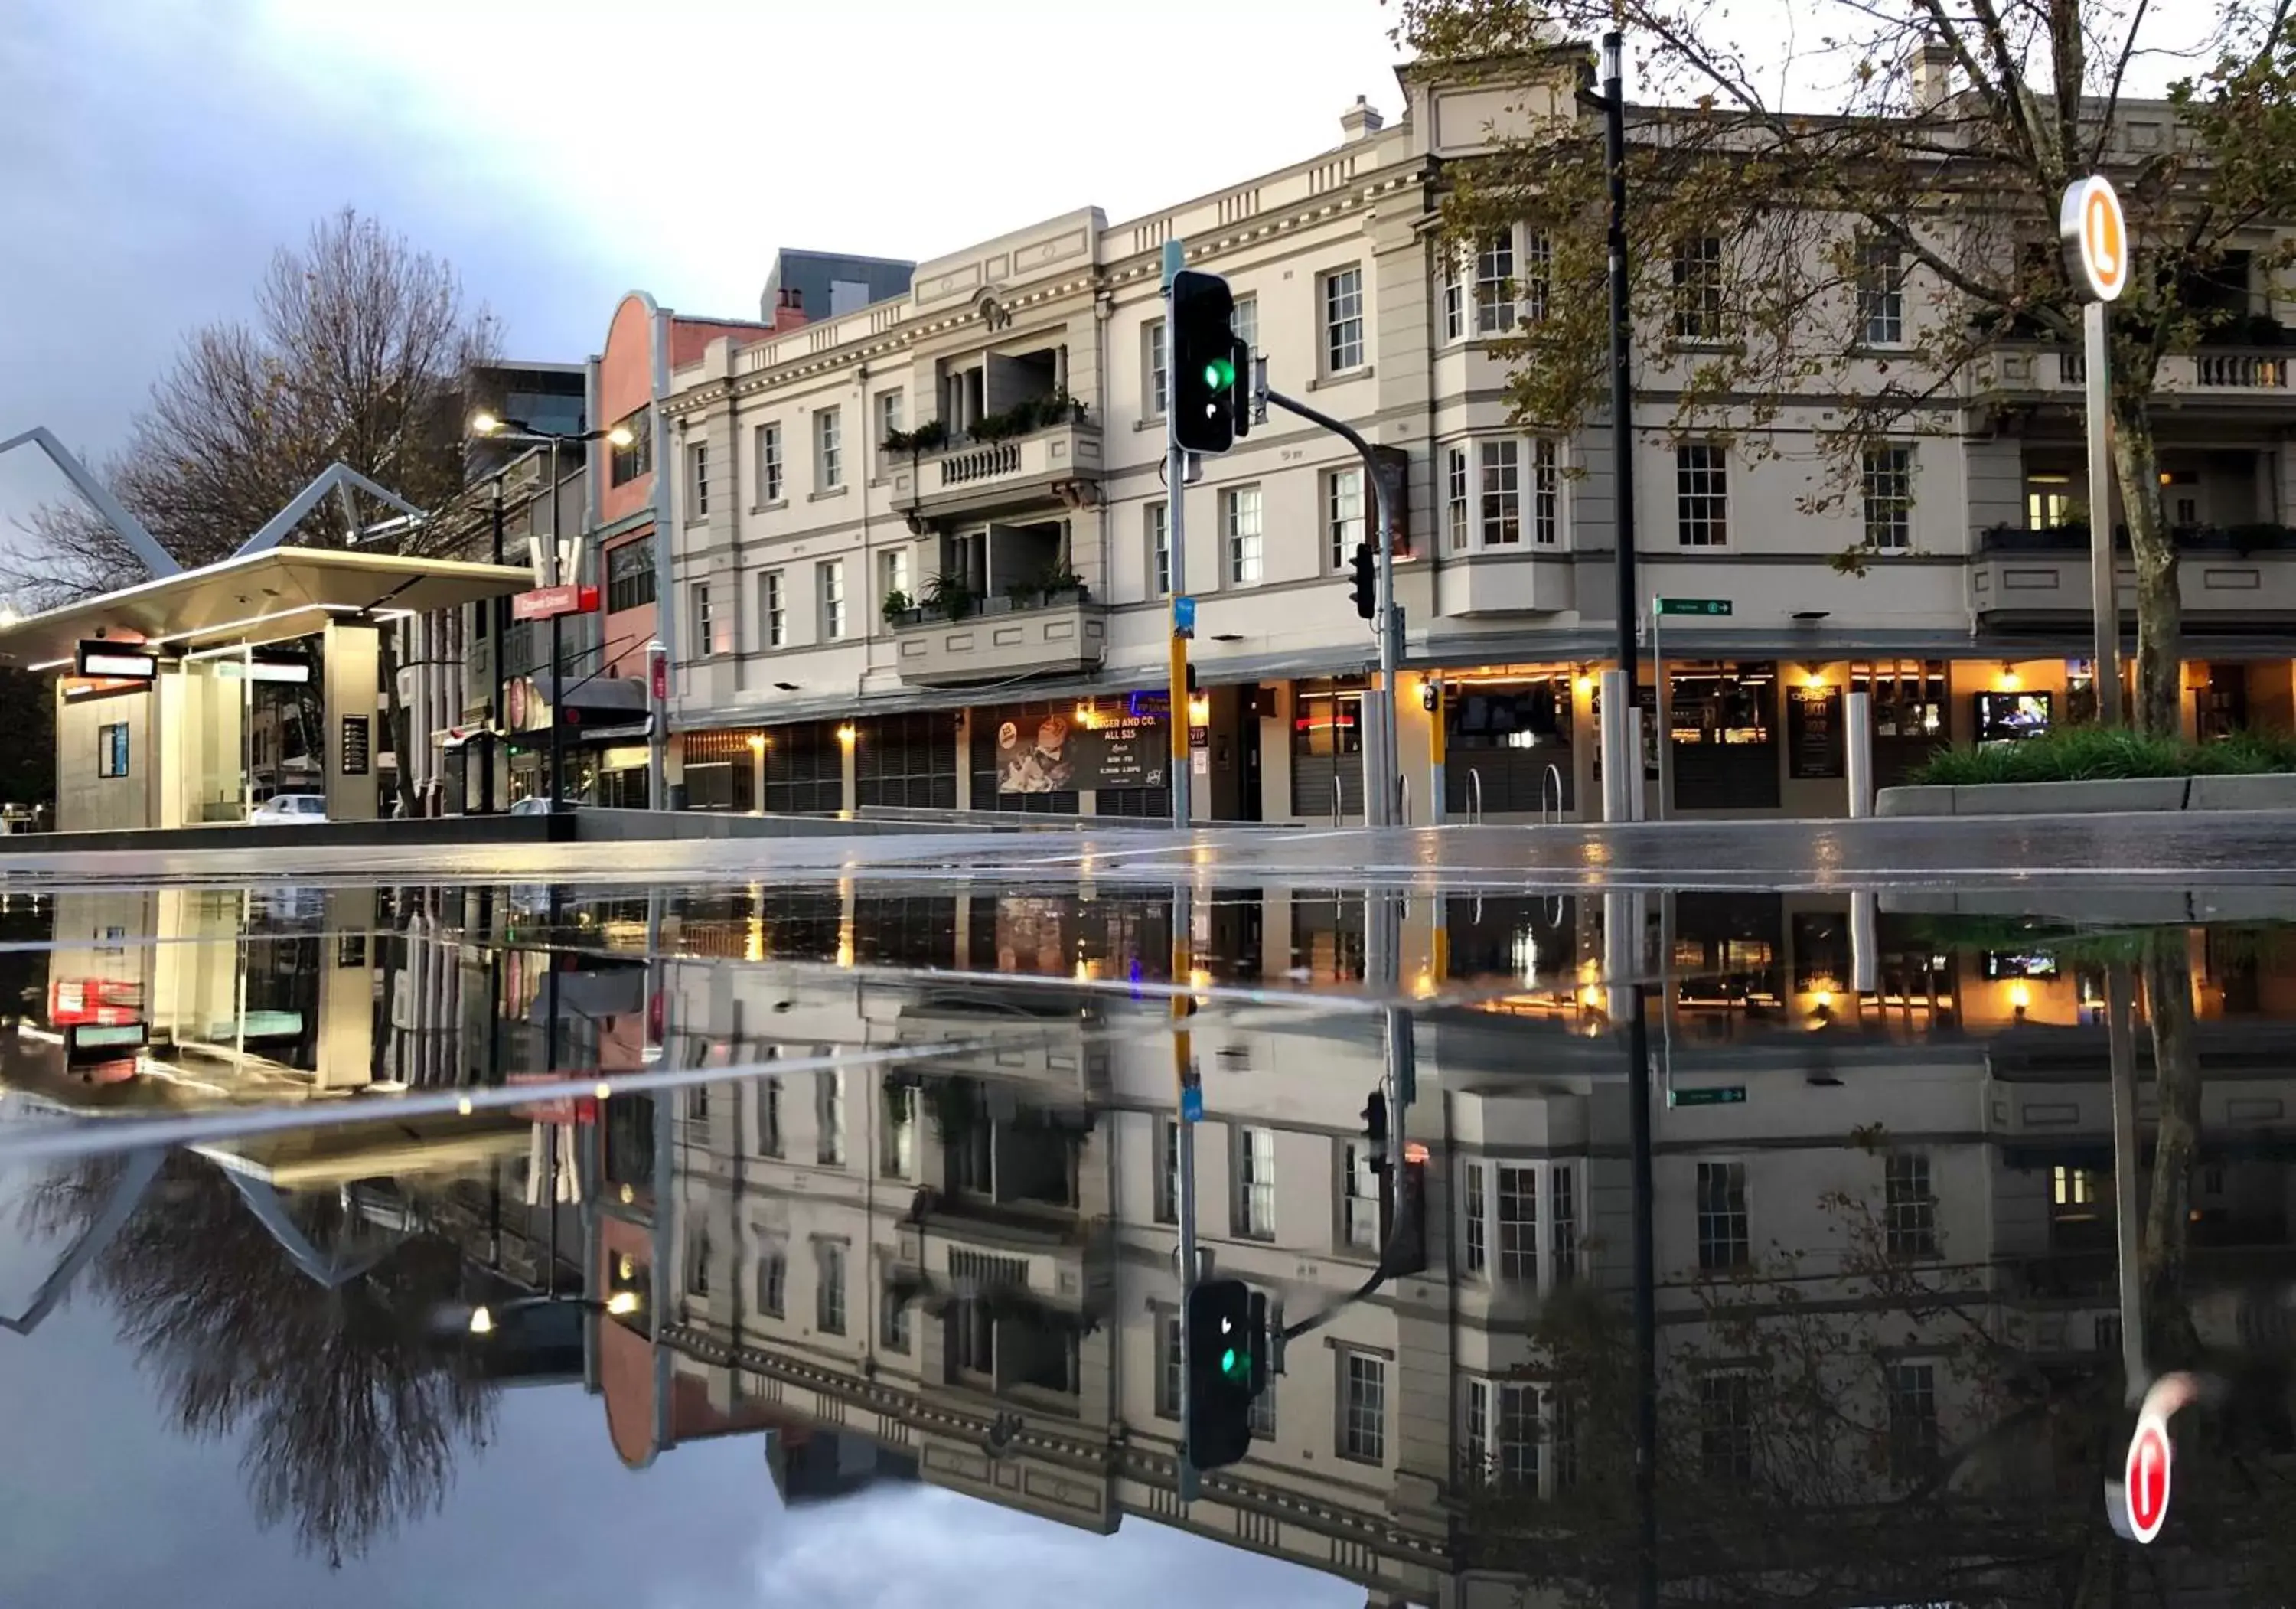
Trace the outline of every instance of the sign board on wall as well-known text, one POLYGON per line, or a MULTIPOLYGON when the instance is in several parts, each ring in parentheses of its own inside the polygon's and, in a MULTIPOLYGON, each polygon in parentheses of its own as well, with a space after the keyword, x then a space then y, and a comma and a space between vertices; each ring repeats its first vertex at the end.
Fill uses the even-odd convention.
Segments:
POLYGON ((1039 793, 1080 789, 1165 786, 1169 747, 1161 716, 1118 708, 1095 713, 1091 726, 1081 725, 1070 715, 1056 711, 1037 718, 1003 720, 996 731, 996 784, 999 794, 1039 793))
POLYGON ((371 718, 365 715, 348 715, 341 716, 340 774, 347 776, 363 776, 369 774, 372 763, 371 744, 371 718))
POLYGON ((1841 778, 1844 774, 1845 758, 1840 689, 1828 684, 1793 687, 1788 690, 1787 730, 1790 776, 1803 780, 1841 778))

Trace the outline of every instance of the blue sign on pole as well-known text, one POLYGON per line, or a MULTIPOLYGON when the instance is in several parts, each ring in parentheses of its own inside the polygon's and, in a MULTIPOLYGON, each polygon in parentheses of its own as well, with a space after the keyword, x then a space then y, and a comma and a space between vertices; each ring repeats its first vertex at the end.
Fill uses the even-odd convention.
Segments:
POLYGON ((1183 595, 1174 597, 1172 605, 1175 628, 1181 632, 1193 632, 1196 623, 1196 601, 1193 595, 1183 595))
POLYGON ((1190 1123, 1201 1122, 1204 1111, 1201 1086, 1192 1084, 1183 1088, 1181 1095, 1180 1116, 1183 1121, 1190 1123))

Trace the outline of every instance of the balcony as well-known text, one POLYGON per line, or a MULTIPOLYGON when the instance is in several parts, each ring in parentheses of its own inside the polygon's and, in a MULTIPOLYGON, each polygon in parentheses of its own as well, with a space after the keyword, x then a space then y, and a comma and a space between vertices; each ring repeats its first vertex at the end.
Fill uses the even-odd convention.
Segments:
MULTIPOLYGON (((1074 509, 1096 505, 1103 466, 1100 431, 1083 419, 1081 408, 1072 405, 1062 421, 984 440, 974 433, 964 440, 915 451, 908 465, 894 471, 893 502, 915 521, 990 512, 1052 502, 1074 509)), ((1057 404, 1050 399, 1013 410, 1033 417, 1053 409, 1057 404)), ((930 428, 918 433, 930 442, 934 436, 930 428)))
MULTIPOLYGON (((2279 406, 2292 399, 2292 370, 2296 370, 2296 344, 2286 347, 2202 347, 2198 351, 2164 357, 2158 372, 2156 393, 2179 396, 2195 403, 2219 404, 2240 407, 2256 404, 2279 406)), ((2051 342, 1998 346, 1977 360, 1974 387, 1979 393, 2006 393, 2079 403, 2086 382, 2086 357, 2080 350, 2051 342)))
MULTIPOLYGON (((2043 529, 1997 527, 1981 534, 1971 573, 1971 608, 1981 624, 1996 628, 2061 626, 2090 618, 2089 531, 2084 524, 2043 529)), ((2227 528, 2206 527, 2176 531, 2180 595, 2186 620, 2221 625, 2267 620, 2284 622, 2296 612, 2296 529, 2258 523, 2227 528)), ((2125 612, 2135 607, 2134 570, 2125 558, 2117 565, 2120 603, 2125 612)), ((2120 554, 2129 552, 2125 530, 2115 546, 2120 554)))
POLYGON ((941 610, 909 610, 891 617, 898 674, 905 684, 930 686, 954 685, 1030 675, 1069 674, 1096 669, 1105 657, 1107 632, 1103 609, 1079 587, 1054 598, 1025 601, 1010 597, 980 600, 958 619, 941 610))

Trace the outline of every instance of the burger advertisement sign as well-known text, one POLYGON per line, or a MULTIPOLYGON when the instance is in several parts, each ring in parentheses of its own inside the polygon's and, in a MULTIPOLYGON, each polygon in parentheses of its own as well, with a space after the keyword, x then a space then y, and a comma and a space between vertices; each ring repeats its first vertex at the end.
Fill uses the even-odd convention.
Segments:
POLYGON ((996 791, 1005 794, 1046 793, 1084 789, 1162 786, 1166 780, 1168 741, 1162 714, 1117 710, 1057 710, 1037 717, 1002 719, 996 729, 996 791))

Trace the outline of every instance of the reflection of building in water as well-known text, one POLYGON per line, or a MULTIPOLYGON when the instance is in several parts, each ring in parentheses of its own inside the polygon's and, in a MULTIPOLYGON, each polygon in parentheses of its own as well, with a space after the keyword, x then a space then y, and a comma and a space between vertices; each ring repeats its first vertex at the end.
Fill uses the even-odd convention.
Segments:
MULTIPOLYGON (((1631 1245, 1624 1071, 1600 989, 1581 982, 1597 915, 1567 900, 1471 901, 1414 902, 1405 962, 1488 981, 1492 996, 1424 1014, 1407 1135, 1431 1147, 1431 1268, 1292 1343, 1244 1463, 1206 1478, 1204 1498, 1182 1514, 1172 1497, 1178 1387, 1171 1053, 1163 1003, 1124 988, 1166 973, 1168 913, 1130 896, 1049 910, 1032 899, 910 896, 880 907, 849 892, 687 910, 688 937, 767 965, 673 963, 665 980, 676 1054, 688 1064, 802 1063, 776 1077, 681 1089, 636 1133, 618 1110, 627 1242, 601 1268, 661 1293, 658 1350, 643 1326, 615 1326, 628 1363, 604 1383, 616 1447, 640 1463, 692 1435, 752 1430, 865 1442, 933 1483, 1096 1531, 1141 1515, 1358 1580, 1379 1593, 1446 1605, 1512 1601, 1513 1584, 1478 1572, 1469 1515, 1484 1481, 1554 1499, 1580 1478, 1579 1445, 1529 1333, 1562 1291, 1590 1285, 1624 1299, 1631 1245), (856 1049, 922 1058, 824 1066, 856 1049), (969 966, 1011 975, 932 976, 915 969, 969 966)), ((1653 1174, 1661 1351, 1699 1433, 1671 1450, 1696 1479, 1736 1480, 1756 1457, 1768 1375, 1710 1320, 1717 1291, 1780 1297, 1773 1255, 1793 1253, 1792 1287, 1873 1332, 1840 1375, 1844 1406, 1881 1447, 1859 1495, 1885 1498, 1999 1408, 1997 1386, 1948 1333, 1970 1314, 2054 1367, 2112 1369, 2117 1347, 2105 1047, 2084 964, 2048 971, 2038 943, 1969 949, 1886 921, 1882 989, 1850 989, 1845 900, 1679 901, 1668 914, 1653 1174), (1952 1294, 1951 1311, 1912 1318, 1875 1294, 1882 1268, 1906 1268, 1952 1294)), ((1294 1320, 1353 1293, 1374 1266, 1378 1211, 1359 1112, 1380 1072, 1374 1021, 1328 1001, 1309 1011, 1207 1009, 1194 1020, 1209 1114, 1196 1152, 1204 1241, 1218 1269, 1264 1286, 1294 1320)), ((2290 1091, 2283 1031, 2252 1014, 2286 967, 2267 950, 2194 944, 2204 1090, 2192 1280, 2204 1290, 2285 1265, 2291 1178, 2276 1153, 2290 1091)), ((1360 974, 1361 899, 1300 893, 1213 903, 1222 940, 1199 945, 1223 975, 1360 974)))

